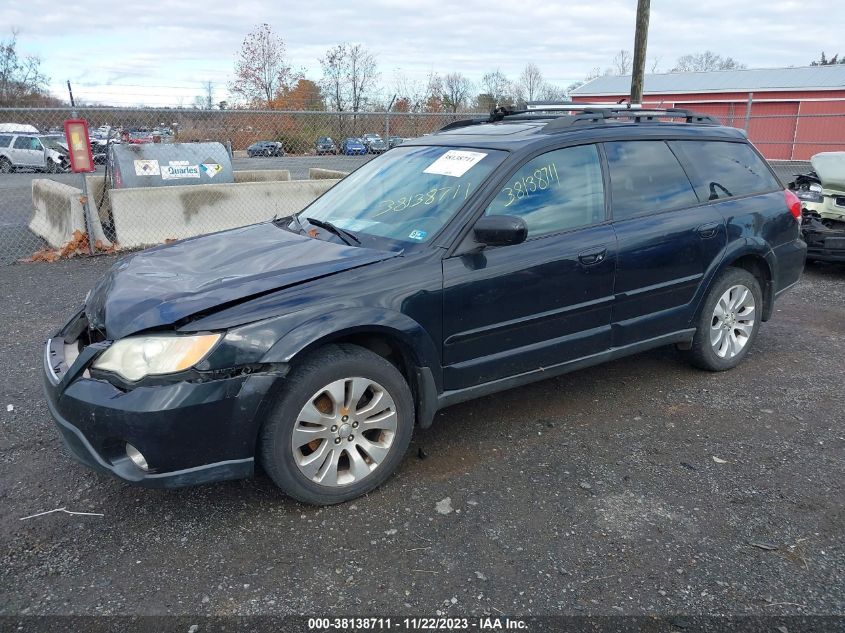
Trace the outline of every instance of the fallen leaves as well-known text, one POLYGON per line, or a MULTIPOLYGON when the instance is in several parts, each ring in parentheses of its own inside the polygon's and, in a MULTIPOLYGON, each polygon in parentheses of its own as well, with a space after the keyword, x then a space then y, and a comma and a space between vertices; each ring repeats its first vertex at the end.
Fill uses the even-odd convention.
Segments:
MULTIPOLYGON (((30 257, 18 260, 25 263, 38 262, 54 263, 60 259, 69 259, 77 256, 89 254, 89 240, 87 234, 79 230, 75 230, 72 235, 72 239, 58 249, 47 247, 34 252, 30 257)), ((108 245, 98 238, 93 246, 96 253, 111 254, 116 252, 117 244, 108 245)))

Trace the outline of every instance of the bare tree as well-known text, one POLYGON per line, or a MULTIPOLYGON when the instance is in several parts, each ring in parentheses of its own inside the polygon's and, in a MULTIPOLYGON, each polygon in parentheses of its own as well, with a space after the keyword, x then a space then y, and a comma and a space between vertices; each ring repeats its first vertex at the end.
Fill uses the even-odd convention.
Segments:
MULTIPOLYGON (((326 94, 328 106, 340 113, 349 110, 353 112, 353 128, 357 119, 357 113, 367 105, 367 101, 379 75, 376 64, 375 57, 362 46, 343 43, 328 50, 325 56, 320 61, 323 73, 321 85, 326 94)), ((343 117, 339 115, 339 123, 342 135, 343 117)))
POLYGON ((401 72, 396 72, 394 79, 394 90, 397 95, 398 99, 402 99, 407 101, 408 109, 409 112, 419 112, 425 99, 426 87, 423 83, 417 80, 411 79, 401 72))
POLYGON ((454 113, 466 106, 472 90, 472 84, 468 78, 458 72, 445 74, 443 81, 443 104, 446 109, 454 113))
POLYGON ((432 71, 427 77, 426 86, 425 112, 440 112, 443 108, 443 80, 436 72, 432 71))
POLYGON ((621 76, 631 74, 633 58, 629 50, 619 50, 612 60, 612 65, 610 71, 613 75, 621 76))
POLYGON ((263 23, 255 28, 245 37, 235 64, 235 78, 229 85, 230 92, 253 105, 267 106, 279 92, 290 88, 295 81, 301 77, 301 73, 293 71, 287 60, 285 44, 281 38, 274 34, 269 24, 263 23))
POLYGON ((498 69, 494 71, 486 74, 482 77, 481 86, 484 94, 489 95, 495 105, 511 105, 513 100, 511 83, 503 73, 498 69))
POLYGON ((358 112, 366 105, 370 90, 372 89, 379 75, 375 57, 360 44, 347 47, 348 63, 348 80, 351 91, 351 104, 353 112, 358 112))
POLYGON ((522 97, 527 101, 532 101, 538 98, 544 86, 544 82, 542 74, 537 65, 529 62, 525 67, 520 75, 517 84, 522 97))
POLYGON ((689 54, 679 57, 674 68, 670 72, 701 72, 725 70, 743 69, 747 67, 730 57, 723 57, 708 50, 700 53, 689 54))
POLYGON ((214 89, 213 82, 209 80, 209 81, 204 82, 203 86, 204 90, 204 109, 211 110, 214 108, 214 89))
POLYGON ((660 72, 659 71, 659 64, 661 60, 661 58, 659 57, 655 57, 652 61, 652 62, 650 66, 650 71, 652 74, 660 72))
POLYGON ((347 111, 347 91, 346 87, 347 75, 347 44, 340 44, 327 51, 324 57, 319 60, 322 68, 323 75, 320 84, 326 95, 330 108, 338 112, 347 111))
POLYGON ((40 105, 46 100, 54 100, 49 97, 47 90, 48 79, 40 71, 40 58, 36 56, 18 56, 17 43, 18 29, 12 29, 10 39, 0 41, 0 106, 8 106, 28 104, 36 104, 40 105))
POLYGON ((561 101, 567 99, 569 93, 584 82, 576 82, 565 88, 561 88, 558 86, 548 83, 543 84, 539 92, 540 99, 547 101, 561 101))

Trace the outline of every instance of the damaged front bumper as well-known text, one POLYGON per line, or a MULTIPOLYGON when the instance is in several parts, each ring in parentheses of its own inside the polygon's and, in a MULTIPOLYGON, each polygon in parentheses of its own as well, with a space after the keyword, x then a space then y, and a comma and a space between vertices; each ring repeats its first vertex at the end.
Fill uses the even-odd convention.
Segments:
MULTIPOLYGON (((91 468, 137 485, 152 487, 174 487, 247 477, 253 474, 255 448, 262 404, 277 375, 254 373, 202 380, 179 380, 171 383, 125 389, 90 374, 89 369, 95 358, 108 346, 108 342, 88 344, 78 353, 76 341, 66 341, 67 332, 73 332, 72 322, 46 343, 44 351, 44 384, 49 409, 73 457, 91 468), (145 469, 130 457, 127 445, 140 452, 146 463, 145 469)), ((74 319, 84 318, 80 312, 74 319)))
POLYGON ((845 262, 845 222, 830 222, 824 223, 815 217, 805 214, 802 225, 802 236, 807 245, 807 260, 813 260, 831 262, 845 262))

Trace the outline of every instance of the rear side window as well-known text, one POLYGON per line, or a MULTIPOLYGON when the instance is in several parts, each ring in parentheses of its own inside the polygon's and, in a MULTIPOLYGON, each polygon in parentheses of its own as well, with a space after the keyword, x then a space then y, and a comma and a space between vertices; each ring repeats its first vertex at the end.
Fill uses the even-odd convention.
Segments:
POLYGON ((33 139, 30 137, 20 136, 15 139, 14 146, 15 149, 30 149, 32 144, 33 139))
POLYGON ((611 180, 611 199, 614 219, 618 220, 698 204, 698 200, 690 182, 680 164, 664 141, 622 141, 604 143, 611 180))
POLYGON ((668 143, 688 167, 696 192, 701 200, 714 200, 771 191, 781 187, 761 158, 746 143, 739 143, 715 141, 672 141, 668 143))
POLYGON ((0 148, 7 148, 10 144, 11 140, 11 136, 9 135, 0 135, 0 148))

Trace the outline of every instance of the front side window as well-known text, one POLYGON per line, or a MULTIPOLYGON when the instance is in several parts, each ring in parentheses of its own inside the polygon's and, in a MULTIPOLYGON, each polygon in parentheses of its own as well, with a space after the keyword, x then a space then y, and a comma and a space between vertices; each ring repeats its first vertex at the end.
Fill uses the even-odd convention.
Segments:
POLYGON ((695 190, 701 200, 714 200, 772 191, 781 187, 761 158, 745 143, 718 141, 670 141, 670 146, 688 166, 695 190))
POLYGON ((358 235, 364 243, 368 237, 388 248, 403 248, 409 244, 427 242, 451 219, 506 156, 506 152, 494 150, 436 146, 403 146, 379 156, 350 174, 299 214, 300 223, 304 224, 308 218, 330 223, 358 235), (384 240, 399 242, 392 245, 384 240))
POLYGON ((665 142, 661 141, 622 141, 604 143, 610 173, 613 219, 618 220, 697 204, 698 200, 691 184, 680 164, 665 142))
POLYGON ((529 238, 581 227, 603 221, 605 216, 603 180, 597 147, 593 145, 584 145, 555 150, 531 159, 511 176, 485 211, 486 215, 511 215, 521 217, 526 222, 529 238))

